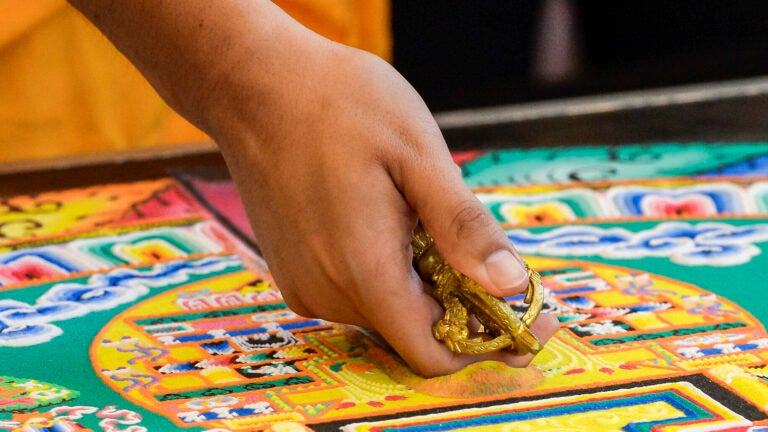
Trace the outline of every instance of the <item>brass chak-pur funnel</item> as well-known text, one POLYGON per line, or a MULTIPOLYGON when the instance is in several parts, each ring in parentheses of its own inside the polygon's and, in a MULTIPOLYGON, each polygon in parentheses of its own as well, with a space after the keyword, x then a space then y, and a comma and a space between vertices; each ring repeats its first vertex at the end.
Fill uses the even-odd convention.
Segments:
POLYGON ((527 266, 529 281, 524 301, 529 307, 520 318, 504 299, 495 297, 488 293, 476 282, 450 266, 436 248, 431 237, 419 223, 415 230, 412 242, 414 267, 422 279, 433 285, 432 294, 445 310, 444 316, 433 325, 433 334, 437 340, 443 341, 452 352, 468 354, 483 354, 502 350, 506 350, 519 355, 530 353, 537 354, 543 346, 531 331, 530 327, 541 311, 544 300, 544 292, 539 274, 527 266), (469 328, 471 315, 475 317, 482 326, 480 333, 472 336, 469 328))

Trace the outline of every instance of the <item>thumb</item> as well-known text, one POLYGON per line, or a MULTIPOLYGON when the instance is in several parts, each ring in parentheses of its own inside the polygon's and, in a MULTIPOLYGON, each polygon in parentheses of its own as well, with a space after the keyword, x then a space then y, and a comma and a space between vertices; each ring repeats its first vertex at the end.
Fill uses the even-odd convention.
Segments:
POLYGON ((403 176, 408 188, 403 191, 408 202, 418 215, 424 227, 433 238, 438 249, 451 265, 483 286, 490 294, 502 297, 518 294, 526 288, 529 282, 526 268, 504 231, 489 211, 475 196, 463 181, 447 150, 429 158, 431 167, 404 167, 403 176))

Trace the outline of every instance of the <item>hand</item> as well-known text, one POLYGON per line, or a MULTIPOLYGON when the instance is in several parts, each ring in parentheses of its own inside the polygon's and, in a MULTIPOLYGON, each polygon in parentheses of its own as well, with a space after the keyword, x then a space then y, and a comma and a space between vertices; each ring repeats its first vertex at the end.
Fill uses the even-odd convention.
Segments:
MULTIPOLYGON (((300 26, 269 1, 156 0, 151 2, 70 0, 134 62, 171 106, 208 133, 218 142, 243 200, 258 241, 274 277, 289 306, 302 315, 361 326, 378 331, 414 370, 425 376, 448 374, 478 360, 493 359, 524 367, 532 357, 499 353, 483 356, 457 355, 433 338, 430 326, 442 316, 442 310, 412 268, 410 240, 418 216, 447 261, 495 295, 511 295, 523 291, 528 282, 522 263, 500 227, 463 182, 431 114, 413 88, 387 63, 369 54, 328 41, 300 26)), ((556 318, 541 314, 532 329, 543 343, 559 328, 556 318)))
MULTIPOLYGON (((467 188, 449 154, 438 127, 418 95, 390 65, 365 53, 325 42, 313 50, 321 55, 285 86, 292 90, 267 108, 252 100, 240 112, 256 111, 252 118, 253 130, 220 141, 246 207, 258 241, 274 277, 289 306, 300 315, 357 325, 378 331, 418 374, 430 376, 454 372, 471 362, 486 359, 501 360, 513 366, 525 366, 532 357, 497 354, 479 357, 453 354, 431 335, 431 325, 442 316, 442 310, 412 269, 410 240, 418 216, 450 263, 498 296, 520 293, 529 283, 522 263, 496 221, 467 188)), ((555 318, 541 315, 532 329, 543 342, 559 328, 555 318)))

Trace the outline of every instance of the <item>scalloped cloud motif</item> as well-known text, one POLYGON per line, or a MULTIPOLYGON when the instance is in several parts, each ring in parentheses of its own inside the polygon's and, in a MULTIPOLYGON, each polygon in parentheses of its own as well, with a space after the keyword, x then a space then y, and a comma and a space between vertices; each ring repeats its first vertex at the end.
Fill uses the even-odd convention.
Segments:
POLYGON ((178 261, 158 264, 146 269, 122 268, 89 277, 85 283, 66 282, 55 284, 32 304, 0 298, 0 346, 26 346, 44 343, 62 334, 62 330, 50 322, 65 320, 82 316, 92 312, 111 309, 120 305, 134 301, 148 294, 151 288, 157 288, 179 284, 187 281, 191 275, 203 275, 218 272, 233 267, 239 267, 243 264, 239 258, 232 256, 218 256, 189 261, 178 261))
POLYGON ((680 222, 664 222, 651 229, 634 232, 621 228, 602 228, 590 226, 569 226, 561 227, 539 234, 534 234, 527 230, 517 229, 507 231, 508 236, 520 252, 553 256, 598 256, 617 259, 636 259, 648 257, 667 257, 674 263, 690 266, 733 266, 746 263, 762 251, 756 244, 768 241, 768 224, 759 224, 740 226, 717 222, 707 222, 695 224, 680 222))

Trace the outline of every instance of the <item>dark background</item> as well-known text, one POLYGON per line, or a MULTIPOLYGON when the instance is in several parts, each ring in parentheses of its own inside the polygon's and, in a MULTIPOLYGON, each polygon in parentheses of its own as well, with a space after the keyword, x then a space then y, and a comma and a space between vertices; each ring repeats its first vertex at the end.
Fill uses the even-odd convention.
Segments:
POLYGON ((467 0, 463 1, 393 0, 394 65, 413 84, 433 111, 438 111, 669 86, 768 75, 768 1, 656 0, 631 2, 586 0, 570 0, 578 33, 580 59, 578 73, 563 82, 543 85, 532 76, 531 67, 536 46, 537 22, 541 14, 543 1, 467 0))

